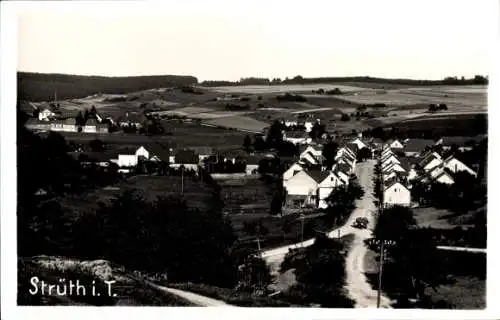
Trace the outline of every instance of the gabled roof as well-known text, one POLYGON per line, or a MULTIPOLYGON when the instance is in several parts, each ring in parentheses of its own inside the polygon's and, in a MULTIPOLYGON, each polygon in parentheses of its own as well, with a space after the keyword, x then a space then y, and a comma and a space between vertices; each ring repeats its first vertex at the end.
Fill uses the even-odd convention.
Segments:
POLYGON ((158 157, 160 160, 168 162, 170 157, 171 153, 168 147, 161 145, 157 143, 151 143, 153 144, 148 144, 143 146, 149 153, 150 158, 154 156, 158 157))
POLYGON ((347 175, 351 168, 350 166, 344 163, 339 163, 335 168, 336 171, 340 171, 346 174, 347 175))
POLYGON ((404 147, 404 151, 407 152, 419 152, 424 151, 425 147, 429 146, 433 146, 435 144, 434 140, 426 139, 410 139, 406 144, 404 147))
POLYGON ((408 158, 404 157, 400 157, 398 160, 400 161, 400 166, 407 171, 409 171, 412 167, 413 164, 412 163, 408 158))
POLYGON ((407 186, 402 182, 401 181, 398 176, 395 177, 388 180, 384 181, 384 191, 385 191, 394 185, 398 183, 402 185, 403 187, 407 188, 407 186))
POLYGON ((429 163, 435 159, 441 160, 441 156, 435 152, 431 152, 433 153, 428 154, 419 162, 419 166, 424 167, 429 164, 429 163))
POLYGON ((449 173, 445 171, 447 170, 443 170, 433 178, 435 179, 433 180, 438 180, 440 177, 445 175, 449 177, 453 182, 454 180, 453 176, 449 174, 449 173))
POLYGON ((311 178, 319 184, 320 183, 324 181, 331 173, 331 171, 326 171, 328 170, 323 171, 317 170, 312 170, 306 172, 311 178))

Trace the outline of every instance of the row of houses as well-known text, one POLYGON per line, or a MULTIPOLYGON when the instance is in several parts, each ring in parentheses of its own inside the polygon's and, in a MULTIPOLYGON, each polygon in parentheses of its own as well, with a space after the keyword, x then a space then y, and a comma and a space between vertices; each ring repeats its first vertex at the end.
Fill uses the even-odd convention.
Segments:
POLYGON ((380 157, 379 165, 382 190, 382 203, 385 208, 396 205, 403 206, 410 206, 411 202, 411 192, 408 183, 408 179, 411 169, 408 165, 408 163, 403 163, 391 148, 389 143, 383 147, 380 157))
POLYGON ((434 147, 441 147, 441 149, 445 151, 449 150, 455 145, 458 151, 469 151, 473 149, 473 144, 478 142, 484 137, 480 136, 475 137, 461 136, 445 136, 436 140, 428 139, 398 139, 390 140, 386 143, 384 143, 379 139, 372 139, 371 141, 377 146, 385 145, 397 153, 403 154, 407 157, 419 157, 423 151, 432 149, 434 147))
MULTIPOLYGON (((170 168, 179 168, 182 166, 187 170, 198 171, 199 168, 205 166, 205 160, 214 154, 210 147, 197 147, 175 150, 171 148, 166 148, 159 144, 153 143, 146 145, 142 145, 136 148, 132 147, 127 147, 101 152, 74 152, 70 154, 85 165, 94 164, 104 167, 108 166, 112 163, 116 164, 119 168, 120 172, 129 173, 131 168, 135 167, 142 161, 163 162, 168 163, 170 168)), ((256 173, 259 165, 260 157, 250 155, 241 160, 245 163, 245 173, 249 175, 256 173)), ((222 161, 227 161, 236 162, 236 157, 222 157, 222 161)))
POLYGON ((477 178, 477 173, 453 155, 444 158, 436 151, 422 149, 419 152, 407 157, 401 157, 397 155, 400 148, 391 148, 395 144, 389 143, 384 146, 381 152, 379 165, 381 172, 381 177, 383 188, 383 204, 385 207, 395 205, 409 206, 411 202, 411 186, 417 181, 424 184, 439 183, 450 185, 455 183, 455 175, 460 172, 465 172, 477 178))
POLYGON ((326 167, 324 157, 322 153, 323 149, 322 145, 309 144, 301 153, 298 160, 289 167, 283 174, 283 186, 286 191, 286 205, 296 207, 306 207, 327 208, 327 203, 326 199, 335 188, 342 187, 347 187, 356 165, 356 155, 357 149, 345 144, 338 149, 335 158, 335 163, 330 167, 326 167))
POLYGON ((99 123, 93 118, 87 120, 84 125, 80 126, 76 124, 76 118, 58 119, 49 121, 41 120, 35 118, 31 118, 26 121, 25 127, 30 130, 52 131, 61 132, 72 132, 95 133, 109 133, 109 124, 99 123))

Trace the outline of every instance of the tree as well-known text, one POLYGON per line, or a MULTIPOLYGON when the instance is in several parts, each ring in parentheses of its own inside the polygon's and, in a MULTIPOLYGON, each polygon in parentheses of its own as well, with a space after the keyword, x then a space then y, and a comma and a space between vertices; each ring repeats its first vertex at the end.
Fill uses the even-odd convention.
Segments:
POLYGON ((92 105, 90 112, 91 114, 96 115, 97 113, 97 111, 94 105, 92 105))
POLYGON ((259 151, 265 149, 265 143, 264 139, 260 136, 256 136, 254 139, 254 144, 253 142, 254 149, 259 151))
POLYGON ((89 118, 89 110, 87 109, 85 109, 84 117, 85 123, 89 118))
POLYGON ((391 208, 383 210, 380 214, 373 234, 376 239, 383 241, 390 240, 394 241, 394 245, 386 249, 388 258, 387 266, 387 270, 398 279, 403 291, 403 297, 415 297, 420 298, 424 297, 426 287, 430 287, 435 288, 441 284, 446 283, 446 271, 443 267, 442 262, 434 241, 426 234, 416 227, 416 222, 413 216, 412 210, 406 207, 395 206, 391 208))
POLYGON ((243 146, 247 153, 250 151, 250 148, 252 144, 252 141, 249 135, 246 135, 243 142, 243 146))
POLYGON ((410 228, 416 227, 416 221, 413 214, 413 211, 407 207, 399 206, 395 206, 382 210, 379 214, 373 234, 376 239, 383 240, 390 240, 397 241, 403 239, 410 228))
POLYGON ((283 142, 283 134, 282 132, 283 128, 281 123, 277 120, 275 120, 271 126, 268 133, 266 140, 266 143, 269 148, 279 148, 279 147, 283 142))
POLYGON ((327 168, 331 168, 335 162, 335 157, 337 153, 338 148, 338 144, 331 140, 324 145, 323 149, 322 154, 325 159, 324 165, 325 164, 327 168))
POLYGON ((273 196, 271 202, 271 214, 276 215, 281 215, 284 201, 284 191, 282 187, 280 187, 274 191, 273 196))
POLYGON ((76 124, 77 126, 81 126, 85 125, 85 119, 81 112, 82 111, 79 111, 76 117, 76 124))
POLYGON ((104 145, 103 141, 98 139, 94 139, 89 142, 89 145, 93 153, 94 152, 102 152, 104 149, 104 145))
POLYGON ((340 120, 343 121, 349 121, 350 119, 349 115, 345 113, 343 113, 340 120))
POLYGON ((366 160, 367 159, 371 159, 372 157, 372 152, 369 148, 365 147, 363 147, 358 153, 357 157, 357 161, 362 162, 366 160))

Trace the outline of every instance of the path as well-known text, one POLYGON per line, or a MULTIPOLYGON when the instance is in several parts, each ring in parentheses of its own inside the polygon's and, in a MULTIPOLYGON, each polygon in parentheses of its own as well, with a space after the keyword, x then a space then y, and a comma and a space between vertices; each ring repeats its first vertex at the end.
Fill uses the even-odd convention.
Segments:
POLYGON ((185 291, 177 289, 170 288, 157 285, 149 281, 146 281, 148 285, 149 285, 159 290, 178 296, 192 303, 197 306, 206 307, 213 307, 217 306, 230 307, 235 307, 227 304, 223 301, 218 300, 200 295, 195 293, 185 291))
POLYGON ((446 246, 437 246, 437 249, 442 250, 454 251, 458 251, 474 253, 482 253, 486 254, 486 248, 476 248, 464 247, 446 246))

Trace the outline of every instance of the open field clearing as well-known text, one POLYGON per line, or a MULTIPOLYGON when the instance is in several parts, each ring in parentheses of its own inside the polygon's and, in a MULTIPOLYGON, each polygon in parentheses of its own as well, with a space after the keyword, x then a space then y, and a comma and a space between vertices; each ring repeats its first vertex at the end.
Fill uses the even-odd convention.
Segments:
POLYGON ((249 94, 270 93, 298 92, 305 92, 309 93, 313 90, 317 90, 321 88, 325 90, 333 90, 334 88, 338 88, 342 91, 347 92, 351 92, 363 90, 371 90, 369 89, 354 86, 350 86, 339 84, 308 84, 306 85, 256 85, 242 86, 212 87, 208 89, 218 92, 227 93, 245 93, 249 94))
POLYGON ((209 120, 204 122, 205 125, 220 127, 233 128, 242 131, 259 133, 263 131, 263 129, 269 126, 269 123, 253 119, 249 117, 241 116, 230 116, 209 120))
POLYGON ((453 222, 450 218, 454 213, 444 209, 439 209, 432 207, 422 207, 413 209, 414 215, 416 220, 419 227, 430 227, 438 229, 449 229, 453 228, 457 226, 467 226, 467 224, 458 224, 453 222))
POLYGON ((155 141, 162 144, 173 148, 203 146, 208 146, 225 149, 230 148, 240 148, 246 133, 199 125, 194 123, 190 124, 176 121, 162 121, 167 132, 171 132, 171 135, 165 135, 147 136, 139 134, 128 134, 121 132, 106 134, 89 134, 62 132, 61 133, 67 140, 76 142, 85 143, 98 138, 107 144, 137 145, 150 143, 155 141))
MULTIPOLYGON (((162 196, 166 197, 171 196, 175 197, 180 196, 182 183, 180 176, 154 176, 143 175, 139 176, 134 176, 112 186, 77 195, 70 195, 57 199, 67 214, 77 216, 97 210, 98 206, 98 202, 107 202, 129 189, 138 189, 145 198, 149 201, 154 201, 158 196, 162 196)), ((207 185, 190 177, 184 177, 184 197, 189 207, 194 208, 206 209, 213 200, 212 195, 213 190, 207 185)))
MULTIPOLYGON (((450 111, 479 110, 485 110, 487 107, 487 97, 485 93, 477 92, 477 90, 473 92, 462 91, 458 88, 454 89, 456 91, 440 91, 429 88, 390 90, 383 94, 377 93, 377 91, 366 91, 355 94, 341 95, 337 97, 353 103, 364 104, 383 103, 389 106, 394 105, 400 106, 409 105, 423 104, 427 105, 432 103, 436 104, 445 103, 448 107, 450 111)), ((467 88, 462 89, 466 90, 467 88)))

